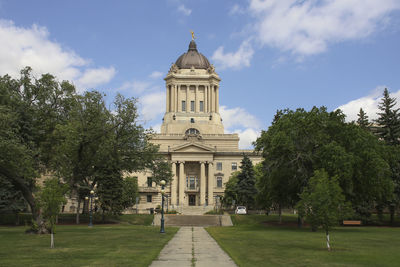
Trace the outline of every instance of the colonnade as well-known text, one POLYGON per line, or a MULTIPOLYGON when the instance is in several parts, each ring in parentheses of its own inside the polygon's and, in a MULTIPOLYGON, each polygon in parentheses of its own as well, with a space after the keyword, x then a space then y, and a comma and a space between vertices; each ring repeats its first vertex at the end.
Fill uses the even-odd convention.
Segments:
POLYGON ((207 113, 214 112, 219 113, 219 89, 217 85, 201 85, 204 89, 204 93, 202 97, 200 97, 199 89, 200 85, 195 85, 195 90, 194 99, 189 98, 191 85, 185 85, 177 84, 179 85, 168 84, 166 90, 167 88, 166 107, 166 112, 182 112, 182 100, 186 101, 186 112, 190 112, 190 101, 195 101, 195 113, 203 112, 207 113), (184 85, 186 89, 186 95, 181 94, 181 90, 184 85), (203 111, 200 111, 200 101, 203 101, 203 111))
MULTIPOLYGON (((187 200, 185 201, 186 182, 185 167, 185 161, 178 161, 176 162, 172 162, 172 170, 173 176, 170 187, 171 191, 171 205, 188 205, 187 200), (177 166, 179 170, 177 171, 177 166)), ((199 162, 200 164, 200 205, 205 205, 206 201, 206 189, 208 194, 208 205, 213 205, 214 203, 213 195, 214 185, 214 177, 213 162, 199 162), (206 177, 206 164, 208 168, 207 180, 206 177), (206 185, 208 179, 208 191, 206 185)))

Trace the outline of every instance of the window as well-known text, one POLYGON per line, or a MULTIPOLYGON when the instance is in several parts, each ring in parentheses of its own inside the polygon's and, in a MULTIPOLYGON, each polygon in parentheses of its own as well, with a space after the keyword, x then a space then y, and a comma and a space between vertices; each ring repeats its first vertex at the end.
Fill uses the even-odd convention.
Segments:
POLYGON ((148 187, 152 187, 152 177, 148 177, 147 180, 147 185, 148 187))
POLYGON ((203 112, 204 110, 204 102, 202 101, 200 101, 200 107, 199 105, 200 109, 200 112, 203 112))
POLYGON ((222 177, 217 177, 217 183, 216 183, 218 188, 222 188, 222 177))
POLYGON ((191 106, 191 112, 194 112, 195 110, 195 101, 192 101, 190 102, 191 106))
POLYGON ((232 171, 236 171, 237 169, 237 163, 236 162, 232 162, 232 171))
POLYGON ((186 130, 185 134, 188 135, 199 135, 200 133, 197 129, 193 128, 189 128, 191 129, 186 130))
POLYGON ((152 195, 147 195, 147 202, 150 202, 151 204, 152 200, 152 195))
POLYGON ((183 100, 182 103, 182 111, 186 111, 186 101, 183 100))
POLYGON ((222 162, 218 162, 217 161, 216 170, 221 171, 222 171, 222 162))

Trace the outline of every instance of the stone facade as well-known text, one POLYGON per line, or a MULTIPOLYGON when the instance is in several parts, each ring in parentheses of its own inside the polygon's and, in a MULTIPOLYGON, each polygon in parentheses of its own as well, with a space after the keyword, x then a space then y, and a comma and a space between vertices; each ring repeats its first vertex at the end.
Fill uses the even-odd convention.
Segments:
MULTIPOLYGON (((238 171, 244 153, 248 155, 255 165, 262 158, 251 150, 239 150, 239 136, 235 134, 225 134, 221 117, 219 113, 219 84, 221 80, 214 68, 203 55, 198 52, 195 43, 192 39, 188 52, 183 54, 172 67, 164 79, 166 83, 166 110, 161 128, 161 133, 152 136, 150 141, 160 146, 160 152, 166 159, 172 163, 173 179, 166 189, 166 193, 169 208, 176 209, 186 206, 214 206, 220 196, 223 196, 224 186, 233 172, 238 171)), ((140 172, 133 175, 138 177, 140 200, 138 207, 140 212, 145 212, 161 204, 160 188, 151 181, 151 172, 140 172)))

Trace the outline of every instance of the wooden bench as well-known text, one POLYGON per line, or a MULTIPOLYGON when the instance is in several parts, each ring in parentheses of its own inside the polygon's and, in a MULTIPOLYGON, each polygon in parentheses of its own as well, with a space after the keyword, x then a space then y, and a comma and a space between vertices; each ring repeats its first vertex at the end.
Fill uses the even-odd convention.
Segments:
POLYGON ((361 225, 361 221, 355 220, 343 220, 343 226, 359 226, 361 225))

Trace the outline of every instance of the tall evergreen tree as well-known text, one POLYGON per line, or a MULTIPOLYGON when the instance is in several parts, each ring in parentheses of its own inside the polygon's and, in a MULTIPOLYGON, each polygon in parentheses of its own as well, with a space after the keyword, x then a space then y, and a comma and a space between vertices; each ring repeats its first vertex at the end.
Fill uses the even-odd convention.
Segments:
POLYGON ((386 87, 384 90, 383 96, 380 103, 379 103, 378 107, 381 112, 377 113, 379 116, 376 122, 380 127, 377 129, 377 133, 380 137, 384 139, 387 144, 391 145, 395 145, 400 144, 399 140, 400 136, 400 127, 399 108, 395 108, 397 103, 395 98, 391 97, 386 87))
POLYGON ((251 161, 248 156, 244 154, 243 158, 241 162, 241 167, 240 165, 241 170, 237 177, 238 178, 237 187, 237 193, 238 203, 242 204, 248 207, 248 208, 254 205, 257 192, 255 185, 255 176, 252 162, 251 161))
POLYGON ((366 114, 362 108, 360 108, 360 110, 358 114, 356 115, 358 115, 357 124, 363 129, 369 129, 370 124, 368 118, 367 114, 366 114))

